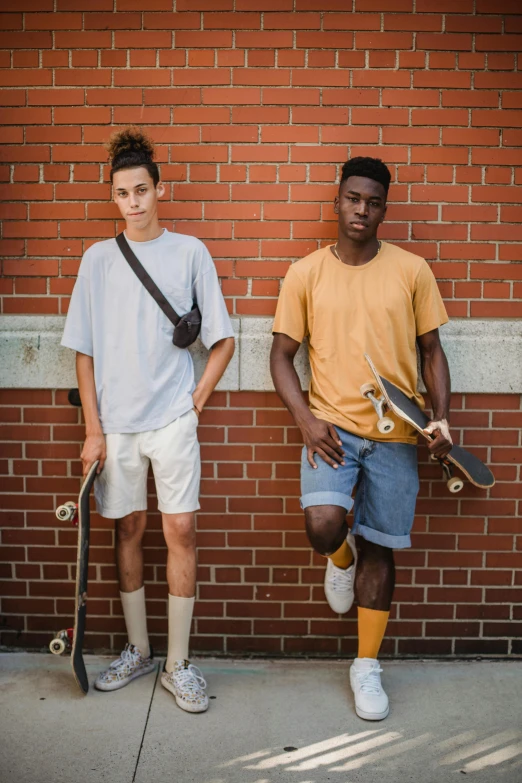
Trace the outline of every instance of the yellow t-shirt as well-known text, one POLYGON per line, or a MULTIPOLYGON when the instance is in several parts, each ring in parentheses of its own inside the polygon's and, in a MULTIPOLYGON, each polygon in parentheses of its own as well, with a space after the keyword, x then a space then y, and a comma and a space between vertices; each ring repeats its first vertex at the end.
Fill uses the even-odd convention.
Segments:
POLYGON ((377 417, 371 402, 360 395, 361 384, 375 381, 363 356, 366 352, 372 359, 378 372, 423 406, 423 398, 417 391, 417 370, 416 337, 437 328, 449 320, 434 276, 424 259, 391 244, 382 241, 380 250, 372 260, 361 266, 349 266, 336 258, 329 246, 316 251, 292 265, 287 272, 279 298, 273 330, 287 335, 298 342, 308 338, 311 373, 309 396, 310 408, 314 415, 358 436, 371 440, 416 443, 416 434, 411 426, 391 414, 397 423, 391 435, 382 435, 377 429, 377 417))

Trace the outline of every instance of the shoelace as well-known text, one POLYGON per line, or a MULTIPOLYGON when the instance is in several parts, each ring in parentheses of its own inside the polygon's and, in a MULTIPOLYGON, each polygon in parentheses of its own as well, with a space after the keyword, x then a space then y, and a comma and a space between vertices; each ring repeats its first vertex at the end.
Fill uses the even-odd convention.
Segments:
POLYGON ((377 665, 367 671, 357 672, 357 676, 360 686, 361 692, 368 694, 376 695, 380 693, 382 688, 379 674, 384 670, 377 665))
POLYGON ((137 654, 132 652, 129 648, 125 648, 122 652, 119 658, 110 664, 110 668, 117 668, 123 665, 127 664, 131 666, 136 662, 137 654))
POLYGON ((173 676, 176 680, 176 684, 180 687, 194 693, 198 690, 207 688, 207 684, 199 668, 191 664, 186 668, 174 673, 173 676))
POLYGON ((352 588, 353 574, 353 569, 349 568, 345 569, 340 569, 334 565, 329 576, 329 580, 335 591, 348 591, 352 588))

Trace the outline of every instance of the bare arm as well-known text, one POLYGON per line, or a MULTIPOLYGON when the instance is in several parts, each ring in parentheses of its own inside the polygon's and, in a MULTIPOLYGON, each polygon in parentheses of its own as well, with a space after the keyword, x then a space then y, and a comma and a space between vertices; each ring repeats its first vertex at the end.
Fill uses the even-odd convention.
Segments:
POLYGON ((305 401, 298 376, 293 361, 300 344, 288 336, 282 333, 275 333, 271 350, 270 365, 272 378, 277 392, 292 415, 303 436, 307 451, 308 462, 313 468, 317 467, 313 457, 314 453, 320 454, 321 458, 334 468, 339 464, 344 464, 343 459, 344 454, 339 437, 333 425, 317 418, 310 411, 305 401))
POLYGON ((432 403, 433 419, 425 430, 436 435, 435 439, 428 445, 429 451, 439 457, 443 457, 451 450, 452 441, 449 432, 449 411, 451 391, 450 375, 447 359, 441 344, 438 329, 436 329, 417 337, 420 352, 422 376, 432 403))
POLYGON ((84 476, 88 473, 89 469, 96 460, 100 461, 98 473, 102 470, 106 457, 106 445, 98 413, 96 391, 95 387, 93 358, 88 355, 76 352, 76 371, 84 418, 86 425, 86 436, 81 455, 84 476))
POLYGON ((198 417, 203 408, 226 369, 234 353, 235 347, 235 341, 233 337, 229 337, 221 340, 214 344, 211 350, 209 358, 202 376, 195 389, 193 395, 193 400, 195 409, 198 417))

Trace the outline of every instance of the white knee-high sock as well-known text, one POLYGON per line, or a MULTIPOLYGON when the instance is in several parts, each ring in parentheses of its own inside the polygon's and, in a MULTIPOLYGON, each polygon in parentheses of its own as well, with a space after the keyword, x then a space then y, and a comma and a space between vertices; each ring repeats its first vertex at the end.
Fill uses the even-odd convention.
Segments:
POLYGON ((174 596, 169 594, 168 609, 168 654, 165 668, 167 672, 172 672, 176 661, 188 659, 189 641, 190 633, 195 597, 189 598, 174 596))
POLYGON ((147 623, 144 585, 140 589, 130 592, 120 592, 120 596, 128 635, 129 643, 136 646, 140 651, 143 657, 149 657, 150 653, 150 649, 147 628, 147 623))

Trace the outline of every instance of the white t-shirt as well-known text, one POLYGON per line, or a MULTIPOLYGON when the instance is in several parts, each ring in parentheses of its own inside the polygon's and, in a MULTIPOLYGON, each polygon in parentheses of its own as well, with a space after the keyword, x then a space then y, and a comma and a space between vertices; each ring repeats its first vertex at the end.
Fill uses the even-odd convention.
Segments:
MULTIPOLYGON (((188 350, 175 347, 172 342, 174 327, 134 273, 117 246, 115 238, 96 243, 84 254, 71 300, 61 345, 93 357, 99 415, 104 433, 134 433, 162 428, 193 407, 192 394, 195 387, 192 357, 188 350)), ((180 316, 190 311, 195 298, 202 315, 200 338, 207 349, 223 338, 234 336, 212 258, 203 243, 196 238, 165 231, 157 239, 144 242, 128 241, 133 252, 180 316)))

